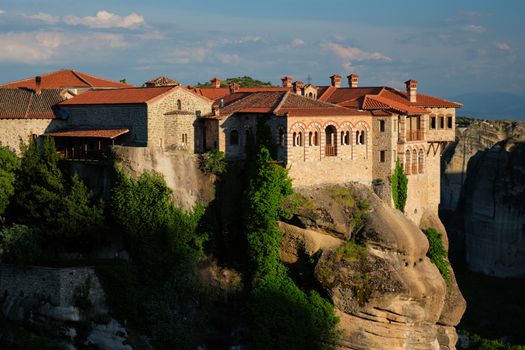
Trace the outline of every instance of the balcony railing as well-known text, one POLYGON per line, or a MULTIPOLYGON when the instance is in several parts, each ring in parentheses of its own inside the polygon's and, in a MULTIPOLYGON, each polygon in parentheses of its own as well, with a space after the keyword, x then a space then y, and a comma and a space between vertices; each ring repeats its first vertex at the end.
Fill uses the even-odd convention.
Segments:
POLYGON ((406 133, 406 140, 409 141, 419 141, 423 140, 423 130, 421 129, 417 129, 419 130, 407 130, 406 133))
POLYGON ((325 156, 337 156, 337 147, 334 145, 326 145, 325 148, 325 156))
POLYGON ((57 152, 61 159, 70 160, 105 160, 109 158, 109 150, 85 150, 81 148, 67 148, 57 152))

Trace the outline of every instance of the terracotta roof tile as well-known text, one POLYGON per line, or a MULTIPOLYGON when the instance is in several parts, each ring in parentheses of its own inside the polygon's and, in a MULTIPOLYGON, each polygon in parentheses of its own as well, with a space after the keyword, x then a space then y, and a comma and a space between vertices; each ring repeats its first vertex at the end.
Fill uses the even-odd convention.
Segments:
POLYGON ((113 139, 129 132, 129 129, 125 128, 119 129, 90 129, 70 130, 66 130, 49 133, 44 134, 47 136, 60 137, 67 137, 98 138, 102 138, 113 139))
POLYGON ((0 119, 17 119, 21 118, 32 119, 53 119, 57 117, 55 113, 55 106, 66 99, 59 89, 43 89, 40 94, 36 94, 33 90, 24 88, 0 88, 0 119))
POLYGON ((119 104, 142 104, 147 103, 169 92, 173 89, 177 89, 181 87, 165 86, 163 87, 148 87, 132 88, 103 90, 93 90, 87 91, 73 98, 63 102, 59 105, 101 105, 112 104, 110 105, 119 104))
MULTIPOLYGON (((42 75, 41 76, 41 89, 48 89, 79 88, 121 88, 130 87, 131 85, 126 84, 110 80, 73 70, 65 70, 65 69, 42 75)), ((35 77, 25 79, 4 84, 0 84, 0 87, 12 87, 10 88, 21 87, 35 89, 35 77)))

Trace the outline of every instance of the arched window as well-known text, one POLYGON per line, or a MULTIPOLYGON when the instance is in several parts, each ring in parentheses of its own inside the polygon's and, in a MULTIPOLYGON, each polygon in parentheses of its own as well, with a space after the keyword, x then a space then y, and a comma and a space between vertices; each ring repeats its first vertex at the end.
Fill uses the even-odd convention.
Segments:
POLYGON ((308 95, 309 98, 313 98, 314 97, 313 92, 309 92, 308 95))
POLYGON ((423 149, 420 149, 418 155, 418 171, 419 173, 423 173, 424 171, 424 153, 423 149))
POLYGON ((337 154, 337 132, 336 128, 332 125, 328 125, 325 130, 325 138, 326 142, 325 149, 325 156, 336 156, 337 154))
POLYGON ((293 132, 293 145, 294 147, 298 147, 302 146, 302 132, 293 132))
POLYGON ((310 130, 308 137, 309 142, 308 144, 309 146, 313 146, 313 134, 310 130))
POLYGON ((365 132, 363 129, 360 134, 360 139, 359 141, 361 145, 364 145, 365 143, 365 132))
POLYGON ((315 131, 313 137, 313 144, 314 146, 318 146, 319 142, 318 144, 318 133, 319 132, 315 131))
POLYGON ((239 143, 239 134, 237 130, 232 130, 230 133, 230 137, 229 144, 232 145, 238 145, 239 143))
POLYGON ((346 145, 350 145, 351 142, 350 137, 350 131, 346 131, 344 135, 344 144, 346 145))
POLYGON ((410 150, 407 150, 405 153, 405 159, 404 170, 406 174, 410 174, 411 160, 411 154, 410 150))
POLYGON ((412 174, 417 174, 418 172, 418 158, 417 151, 415 148, 412 153, 412 174))
POLYGON ((345 132, 343 131, 341 131, 340 135, 340 139, 341 145, 345 145, 345 136, 344 138, 345 132))
POLYGON ((359 139, 360 131, 356 131, 356 138, 355 136, 356 145, 360 144, 359 143, 359 139))
POLYGON ((177 109, 180 110, 182 109, 182 104, 180 99, 178 99, 177 102, 177 109))

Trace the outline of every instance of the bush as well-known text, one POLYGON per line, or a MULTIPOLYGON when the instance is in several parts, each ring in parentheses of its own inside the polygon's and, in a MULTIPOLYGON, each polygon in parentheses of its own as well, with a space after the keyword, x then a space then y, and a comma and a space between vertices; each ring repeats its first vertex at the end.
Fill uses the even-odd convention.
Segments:
POLYGON ((37 234, 27 226, 14 224, 13 226, 0 230, 0 245, 2 253, 2 261, 20 265, 30 265, 39 257, 40 253, 38 238, 37 234))
POLYGON ((407 199, 408 183, 408 179, 404 171, 403 167, 397 159, 394 171, 390 179, 391 183, 392 195, 394 203, 395 208, 400 210, 404 212, 406 204, 407 199))
POLYGON ((223 173, 226 169, 226 163, 223 152, 216 149, 214 149, 207 152, 202 155, 200 164, 201 168, 205 173, 210 174, 214 174, 218 175, 223 173))
POLYGON ((427 255, 437 268, 448 285, 451 279, 450 270, 450 265, 448 261, 448 255, 443 243, 442 239, 442 235, 433 228, 426 229, 424 232, 429 242, 429 249, 427 255))
POLYGON ((14 153, 6 147, 0 146, 0 217, 4 215, 6 209, 7 209, 10 199, 15 191, 14 185, 15 181, 15 175, 20 165, 20 161, 14 153))

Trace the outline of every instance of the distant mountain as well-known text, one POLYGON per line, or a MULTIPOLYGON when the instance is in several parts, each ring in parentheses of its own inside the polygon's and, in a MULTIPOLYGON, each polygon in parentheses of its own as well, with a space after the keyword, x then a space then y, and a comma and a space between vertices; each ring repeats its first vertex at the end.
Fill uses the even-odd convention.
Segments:
POLYGON ((464 115, 481 119, 514 119, 525 120, 525 95, 520 95, 508 93, 491 92, 483 93, 468 93, 448 98, 451 100, 462 103, 465 106, 457 111, 457 115, 464 115))

